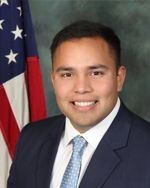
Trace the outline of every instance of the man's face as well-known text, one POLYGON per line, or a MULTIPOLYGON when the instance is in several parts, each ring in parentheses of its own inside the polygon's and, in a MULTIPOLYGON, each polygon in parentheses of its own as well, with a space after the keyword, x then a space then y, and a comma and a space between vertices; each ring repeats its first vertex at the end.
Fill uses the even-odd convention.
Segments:
POLYGON ((100 38, 96 37, 97 38, 85 38, 77 39, 66 41, 60 44, 57 48, 54 55, 53 62, 53 70, 51 76, 57 102, 60 109, 70 120, 75 128, 80 132, 84 132, 94 126, 99 122, 103 120, 112 110, 116 103, 119 91, 121 91, 125 77, 125 69, 122 65, 117 71, 116 68, 116 60, 114 52, 107 43, 106 41, 100 38))

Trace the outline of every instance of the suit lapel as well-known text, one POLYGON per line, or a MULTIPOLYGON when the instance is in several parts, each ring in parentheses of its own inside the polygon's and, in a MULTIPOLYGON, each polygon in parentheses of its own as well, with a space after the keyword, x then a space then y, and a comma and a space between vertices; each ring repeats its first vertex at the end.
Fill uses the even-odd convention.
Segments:
POLYGON ((37 184, 36 188, 42 188, 40 187, 48 188, 50 187, 50 183, 51 175, 55 158, 59 144, 62 133, 64 129, 64 118, 59 122, 55 124, 59 124, 59 127, 55 132, 52 128, 50 131, 49 137, 46 139, 41 148, 40 151, 38 158, 37 165, 37 184))
POLYGON ((91 160, 86 172, 81 182, 80 187, 81 188, 88 188, 95 187, 93 188, 101 187, 105 181, 111 173, 114 168, 118 165, 120 160, 116 155, 109 147, 110 146, 106 145, 108 144, 103 142, 103 143, 98 146, 102 149, 97 149, 91 160))
POLYGON ((117 154, 117 150, 119 150, 125 147, 126 147, 130 126, 130 114, 129 116, 128 111, 122 104, 121 107, 117 115, 109 129, 99 144, 89 164, 82 180, 80 184, 79 188, 92 188, 90 187, 98 188, 102 187, 109 177, 113 171, 121 161, 117 154))

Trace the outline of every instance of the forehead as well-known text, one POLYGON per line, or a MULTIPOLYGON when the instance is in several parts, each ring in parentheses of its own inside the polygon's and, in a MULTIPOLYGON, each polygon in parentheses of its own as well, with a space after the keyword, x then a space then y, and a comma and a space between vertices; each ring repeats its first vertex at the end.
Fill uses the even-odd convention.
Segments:
POLYGON ((82 37, 80 38, 75 38, 64 41, 61 42, 57 47, 55 51, 56 52, 60 50, 61 49, 65 49, 66 47, 75 46, 73 47, 78 46, 83 46, 85 44, 87 46, 91 46, 91 48, 102 46, 104 48, 111 48, 111 46, 107 41, 100 37, 82 37))
POLYGON ((103 62, 112 61, 114 62, 115 58, 115 54, 114 52, 108 43, 103 39, 99 37, 93 37, 89 38, 86 37, 78 39, 73 39, 68 41, 62 42, 56 49, 53 59, 53 65, 55 66, 59 64, 66 64, 70 65, 71 63, 75 63, 76 66, 82 62, 82 66, 83 65, 85 61, 87 65, 90 65, 94 63, 98 64, 103 62))

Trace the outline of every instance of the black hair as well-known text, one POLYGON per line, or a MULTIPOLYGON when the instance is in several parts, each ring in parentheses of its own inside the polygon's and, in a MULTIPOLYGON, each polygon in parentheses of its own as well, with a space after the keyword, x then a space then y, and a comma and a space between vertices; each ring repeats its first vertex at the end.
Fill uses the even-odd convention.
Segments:
POLYGON ((51 54, 52 60, 57 47, 63 42, 68 41, 73 39, 77 39, 85 37, 99 37, 105 40, 114 51, 116 56, 116 63, 117 67, 120 67, 121 63, 120 64, 121 49, 120 40, 119 38, 111 28, 100 23, 93 22, 84 20, 82 20, 73 23, 65 27, 59 32, 56 35, 53 40, 50 48, 51 50, 51 54))

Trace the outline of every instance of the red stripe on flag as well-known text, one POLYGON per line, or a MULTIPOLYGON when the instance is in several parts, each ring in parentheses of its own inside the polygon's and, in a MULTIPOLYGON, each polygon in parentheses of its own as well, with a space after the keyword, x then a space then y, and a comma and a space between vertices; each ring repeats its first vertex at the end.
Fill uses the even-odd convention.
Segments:
POLYGON ((28 94, 30 117, 30 122, 42 119, 46 117, 46 106, 45 101, 44 90, 42 80, 42 76, 41 74, 39 61, 38 57, 34 56, 36 57, 28 57, 27 60, 27 70, 26 74, 28 83, 28 94))
POLYGON ((12 158, 13 158, 16 144, 17 143, 20 132, 15 118, 8 100, 5 90, 3 86, 0 86, 0 128, 2 132, 3 136, 8 148, 9 153, 11 157, 12 158))

